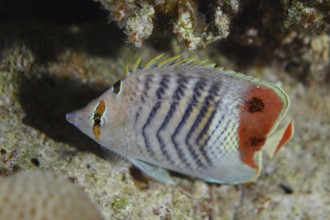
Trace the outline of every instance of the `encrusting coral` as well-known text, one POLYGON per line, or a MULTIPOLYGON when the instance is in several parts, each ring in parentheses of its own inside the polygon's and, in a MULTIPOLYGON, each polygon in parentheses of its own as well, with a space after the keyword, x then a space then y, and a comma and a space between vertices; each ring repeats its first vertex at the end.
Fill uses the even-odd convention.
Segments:
POLYGON ((169 1, 161 0, 150 3, 150 1, 124 0, 119 1, 107 0, 94 0, 101 3, 106 10, 110 12, 112 20, 116 22, 118 26, 124 29, 128 37, 128 41, 138 47, 142 46, 144 41, 151 37, 154 29, 165 25, 168 30, 178 37, 176 38, 190 50, 195 50, 199 48, 203 48, 210 43, 227 37, 229 34, 230 19, 238 12, 239 6, 238 0, 234 0, 226 2, 218 1, 210 1, 204 2, 196 0, 179 0, 169 1))
POLYGON ((171 35, 175 35, 176 39, 183 45, 190 50, 195 50, 203 48, 213 42, 229 38, 233 39, 236 43, 244 45, 267 46, 276 39, 280 43, 282 34, 288 32, 295 31, 315 34, 329 31, 330 27, 329 23, 330 15, 328 12, 330 5, 329 1, 315 0, 317 1, 286 0, 276 1, 216 0, 174 0, 170 1, 162 0, 153 1, 143 0, 122 0, 118 1, 110 0, 93 0, 101 3, 104 8, 109 12, 111 20, 124 30, 127 36, 128 41, 138 47, 142 46, 144 42, 153 36, 164 35, 163 29, 171 35))
POLYGON ((26 171, 12 176, 0 178, 0 219, 13 220, 29 219, 38 220, 101 220, 102 216, 89 199, 81 190, 64 178, 53 174, 39 171, 26 171))

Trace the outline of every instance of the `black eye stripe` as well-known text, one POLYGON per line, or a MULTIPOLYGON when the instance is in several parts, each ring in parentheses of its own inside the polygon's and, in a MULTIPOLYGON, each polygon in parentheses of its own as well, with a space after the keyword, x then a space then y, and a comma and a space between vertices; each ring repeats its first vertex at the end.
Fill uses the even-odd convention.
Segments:
POLYGON ((106 105, 104 100, 100 100, 99 103, 94 112, 93 119, 94 123, 92 131, 93 131, 94 137, 98 140, 101 134, 100 128, 101 126, 102 121, 102 117, 104 113, 106 110, 106 105))
POLYGON ((94 120, 97 119, 101 118, 101 114, 97 113, 95 113, 93 117, 94 120))
POLYGON ((121 80, 119 80, 115 83, 114 83, 113 87, 113 91, 116 95, 117 94, 121 91, 121 80))
POLYGON ((100 127, 101 126, 103 111, 105 110, 101 109, 104 107, 100 105, 102 104, 99 104, 95 111, 93 116, 94 126, 100 127))
POLYGON ((98 113, 95 113, 93 117, 94 125, 95 126, 100 126, 101 124, 102 119, 101 121, 101 119, 102 115, 98 113))

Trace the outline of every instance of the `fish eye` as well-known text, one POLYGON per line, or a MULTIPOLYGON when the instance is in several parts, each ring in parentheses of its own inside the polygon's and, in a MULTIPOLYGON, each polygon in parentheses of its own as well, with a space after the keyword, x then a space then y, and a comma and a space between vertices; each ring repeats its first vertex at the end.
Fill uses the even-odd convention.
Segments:
POLYGON ((112 88, 114 93, 117 95, 119 94, 121 90, 122 84, 121 80, 119 80, 115 83, 114 84, 112 88))

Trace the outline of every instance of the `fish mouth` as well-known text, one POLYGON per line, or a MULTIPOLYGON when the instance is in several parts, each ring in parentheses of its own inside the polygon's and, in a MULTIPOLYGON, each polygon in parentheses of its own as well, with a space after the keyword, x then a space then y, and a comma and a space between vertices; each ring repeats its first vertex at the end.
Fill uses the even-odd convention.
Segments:
POLYGON ((75 112, 69 112, 71 113, 67 113, 66 116, 65 115, 67 121, 72 124, 75 125, 75 119, 74 121, 75 117, 75 112))

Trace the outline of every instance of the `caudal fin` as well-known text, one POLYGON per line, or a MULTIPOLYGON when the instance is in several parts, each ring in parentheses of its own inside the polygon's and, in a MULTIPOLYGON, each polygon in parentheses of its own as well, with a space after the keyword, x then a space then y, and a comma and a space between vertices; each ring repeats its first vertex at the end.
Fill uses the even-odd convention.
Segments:
POLYGON ((265 145, 263 148, 267 154, 269 158, 271 158, 280 150, 283 145, 293 137, 294 133, 294 122, 292 119, 291 121, 271 135, 271 136, 267 138, 265 145))

